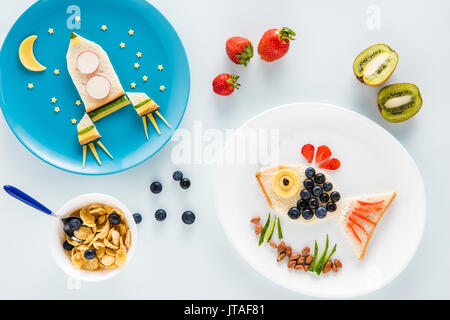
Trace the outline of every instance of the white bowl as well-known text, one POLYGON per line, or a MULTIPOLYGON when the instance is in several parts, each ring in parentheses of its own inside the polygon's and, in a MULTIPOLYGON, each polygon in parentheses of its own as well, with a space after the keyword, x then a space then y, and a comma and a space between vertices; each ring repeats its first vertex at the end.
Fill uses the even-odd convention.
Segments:
POLYGON ((59 217, 64 217, 83 207, 96 203, 108 205, 120 209, 125 215, 131 234, 131 246, 127 254, 127 260, 124 265, 116 269, 107 269, 99 271, 94 271, 80 270, 73 266, 67 252, 63 249, 64 235, 60 219, 53 219, 52 227, 50 235, 50 244, 53 256, 59 267, 68 275, 76 279, 83 281, 95 282, 107 280, 115 276, 123 270, 133 257, 138 239, 137 232, 137 228, 131 212, 123 203, 109 195, 97 193, 90 193, 81 195, 74 198, 63 205, 55 214, 59 217))

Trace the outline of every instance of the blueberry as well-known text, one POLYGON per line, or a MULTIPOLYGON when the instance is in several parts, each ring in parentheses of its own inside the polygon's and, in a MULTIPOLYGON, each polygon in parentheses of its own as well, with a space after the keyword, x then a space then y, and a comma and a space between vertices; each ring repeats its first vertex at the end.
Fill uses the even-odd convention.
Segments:
POLYGON ((313 212, 311 210, 307 209, 303 211, 302 214, 303 218, 306 220, 310 220, 313 216, 313 212))
POLYGON ((331 200, 335 202, 338 202, 341 198, 340 193, 336 191, 335 191, 331 193, 330 196, 331 200))
POLYGON ((303 183, 303 184, 306 189, 310 189, 314 187, 314 181, 310 179, 305 179, 303 183))
POLYGON ((66 250, 71 250, 75 247, 66 240, 63 244, 63 248, 66 250))
POLYGON ((173 179, 176 181, 181 181, 183 179, 183 175, 182 171, 175 171, 173 174, 173 179))
POLYGON ((327 211, 331 212, 335 212, 337 208, 336 204, 333 202, 329 202, 331 203, 328 203, 326 207, 327 211))
POLYGON ((321 173, 317 173, 314 178, 314 181, 318 184, 323 184, 326 180, 326 179, 325 175, 321 173))
POLYGON ((111 213, 108 217, 109 222, 113 225, 117 225, 120 224, 121 220, 121 218, 118 214, 114 213, 111 213))
POLYGON ((301 214, 299 209, 297 207, 293 207, 289 209, 288 214, 291 219, 297 219, 299 218, 301 214))
POLYGON ((158 209, 155 213, 155 217, 157 221, 164 221, 166 219, 167 215, 166 211, 163 209, 158 209))
POLYGON ((191 183, 189 179, 185 178, 183 178, 180 182, 180 184, 181 188, 186 189, 188 189, 190 187, 191 183))
POLYGON ((182 220, 184 223, 189 225, 194 223, 195 219, 196 218, 194 213, 190 211, 187 211, 182 214, 182 220))
POLYGON ((325 207, 321 206, 319 206, 315 211, 315 216, 316 214, 317 218, 322 219, 326 217, 327 213, 327 209, 325 207))
POLYGON ((333 184, 331 182, 327 182, 325 183, 324 183, 323 187, 324 191, 328 192, 332 190, 333 188, 333 184))
POLYGON ((302 199, 301 199, 297 201, 297 207, 301 210, 303 210, 307 208, 308 202, 306 200, 302 199))
POLYGON ((162 185, 161 183, 156 181, 157 182, 153 182, 150 187, 151 192, 155 194, 159 194, 162 190, 162 185))
POLYGON ((305 172, 306 177, 311 178, 313 178, 315 175, 315 169, 311 167, 310 167, 306 169, 305 172))
POLYGON ((140 224, 142 221, 142 215, 139 213, 134 213, 133 216, 134 219, 136 224, 140 224))
POLYGON ((318 186, 315 186, 312 190, 312 194, 317 197, 321 195, 322 193, 322 187, 317 185, 318 186))
POLYGON ((85 259, 90 260, 96 257, 96 253, 95 250, 91 249, 89 249, 85 251, 84 254, 85 259))
POLYGON ((72 230, 72 232, 78 230, 82 225, 82 223, 79 218, 71 218, 68 223, 70 230, 72 230))
POLYGON ((300 194, 301 199, 306 200, 307 200, 311 197, 311 193, 307 190, 305 189, 301 191, 300 194))
POLYGON ((319 205, 319 203, 317 199, 315 198, 311 198, 313 199, 310 199, 308 204, 310 209, 316 209, 319 205))
POLYGON ((321 199, 319 200, 323 203, 327 203, 328 202, 330 198, 328 194, 326 193, 322 193, 319 198, 321 199))

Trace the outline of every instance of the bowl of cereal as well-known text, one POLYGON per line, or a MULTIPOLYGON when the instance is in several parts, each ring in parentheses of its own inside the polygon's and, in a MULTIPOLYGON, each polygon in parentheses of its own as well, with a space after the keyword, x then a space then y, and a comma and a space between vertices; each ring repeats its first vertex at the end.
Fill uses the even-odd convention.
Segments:
POLYGON ((83 223, 74 233, 75 238, 69 238, 63 231, 60 221, 54 218, 51 235, 51 243, 52 253, 58 265, 65 273, 74 278, 84 281, 96 282, 112 278, 125 268, 134 255, 137 241, 137 229, 132 215, 128 208, 120 201, 106 194, 92 193, 77 196, 62 206, 55 214, 60 218, 73 216, 80 217, 83 223))

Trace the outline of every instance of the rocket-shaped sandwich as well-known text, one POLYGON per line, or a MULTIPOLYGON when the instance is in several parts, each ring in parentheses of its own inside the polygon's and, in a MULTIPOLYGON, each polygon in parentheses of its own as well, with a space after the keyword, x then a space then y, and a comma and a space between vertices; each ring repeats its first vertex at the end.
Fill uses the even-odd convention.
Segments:
POLYGON ((86 113, 77 126, 78 136, 79 143, 83 146, 83 167, 85 166, 87 150, 88 145, 90 149, 100 166, 101 162, 98 156, 95 146, 95 142, 112 158, 112 156, 106 148, 100 141, 101 136, 97 130, 93 122, 89 116, 86 113))
POLYGON ((161 114, 158 109, 160 108, 147 94, 139 92, 131 93, 127 92, 128 97, 135 109, 138 115, 142 118, 145 132, 147 139, 150 137, 148 137, 147 122, 146 117, 148 117, 158 133, 161 134, 160 130, 152 113, 153 112, 170 128, 171 128, 170 124, 166 120, 161 114))
POLYGON ((68 71, 77 90, 84 104, 87 113, 94 123, 95 122, 108 115, 122 108, 130 103, 126 96, 122 86, 106 52, 99 45, 80 36, 72 32, 70 42, 66 58, 67 62, 68 71))

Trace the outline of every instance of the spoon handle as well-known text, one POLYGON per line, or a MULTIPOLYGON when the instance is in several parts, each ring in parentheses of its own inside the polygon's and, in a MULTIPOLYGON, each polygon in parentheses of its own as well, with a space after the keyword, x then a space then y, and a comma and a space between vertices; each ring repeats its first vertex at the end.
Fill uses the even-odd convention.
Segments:
POLYGON ((47 208, 36 200, 31 197, 20 190, 12 186, 8 185, 7 185, 3 187, 6 192, 13 197, 36 209, 48 215, 52 215, 52 211, 47 208))

